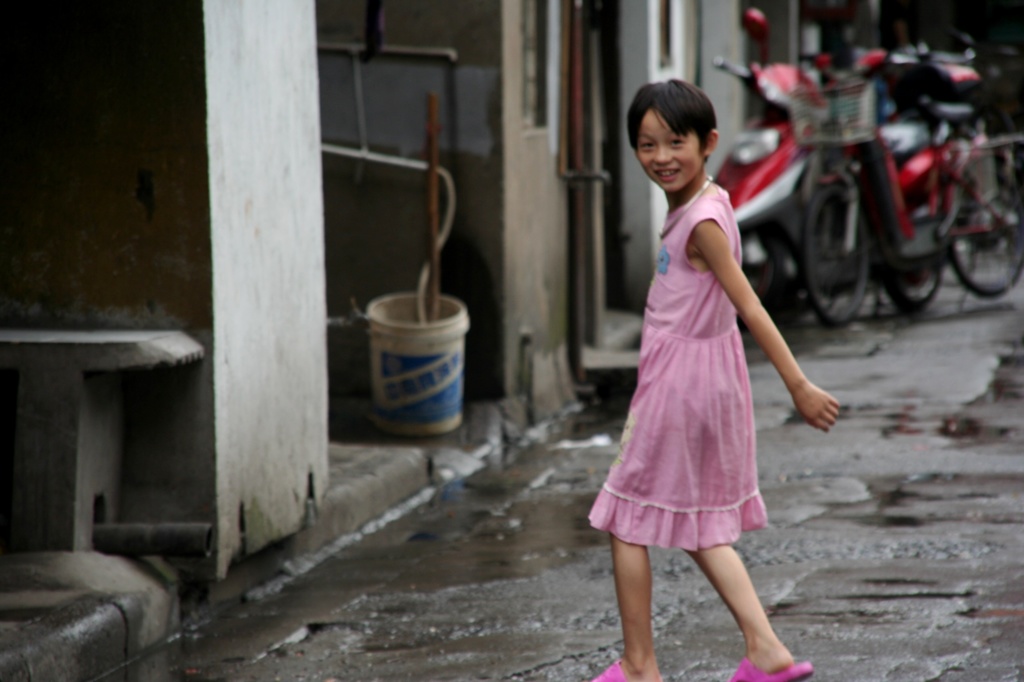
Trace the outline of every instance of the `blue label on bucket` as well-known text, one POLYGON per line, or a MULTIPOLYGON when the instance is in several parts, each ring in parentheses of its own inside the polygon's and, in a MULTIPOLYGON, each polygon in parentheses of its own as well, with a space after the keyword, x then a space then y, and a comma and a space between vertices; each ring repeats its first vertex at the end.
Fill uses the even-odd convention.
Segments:
POLYGON ((393 354, 395 353, 381 352, 381 368, 382 376, 386 378, 404 374, 436 363, 445 357, 444 355, 422 356, 412 356, 393 354))
POLYGON ((459 414, 462 407, 462 389, 463 357, 461 351, 429 356, 411 356, 380 352, 381 392, 375 411, 379 416, 392 421, 414 423, 426 423, 440 421, 459 414))

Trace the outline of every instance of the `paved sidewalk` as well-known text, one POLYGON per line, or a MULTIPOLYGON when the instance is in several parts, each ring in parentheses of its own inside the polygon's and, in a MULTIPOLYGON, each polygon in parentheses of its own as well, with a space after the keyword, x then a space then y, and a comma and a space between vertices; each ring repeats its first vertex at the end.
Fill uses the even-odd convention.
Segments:
MULTIPOLYGON (((179 602, 177 573, 159 558, 141 560, 90 552, 43 552, 0 555, 0 682, 42 682, 88 680, 101 676, 178 632, 189 607, 179 602)), ((364 417, 365 403, 358 401, 333 401, 331 417, 331 437, 345 436, 346 443, 332 442, 330 452, 331 485, 311 527, 233 567, 227 579, 211 587, 209 598, 213 604, 234 600, 251 590, 269 590, 312 567, 343 544, 354 542, 390 511, 429 495, 433 485, 454 477, 466 476, 502 449, 503 415, 495 403, 466 404, 463 426, 449 435, 419 439, 391 437, 374 429, 364 417)))

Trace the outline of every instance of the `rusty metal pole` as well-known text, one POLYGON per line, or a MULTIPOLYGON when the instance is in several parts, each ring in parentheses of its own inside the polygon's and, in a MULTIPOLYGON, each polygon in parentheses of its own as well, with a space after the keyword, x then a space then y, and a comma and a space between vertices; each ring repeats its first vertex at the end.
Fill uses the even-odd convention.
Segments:
POLYGON ((439 179, 438 175, 439 157, 439 128, 438 97, 436 93, 430 92, 428 97, 427 146, 426 150, 427 162, 427 213, 429 230, 428 247, 429 278, 426 299, 427 321, 436 321, 440 315, 440 251, 438 247, 439 229, 439 179))
MULTIPOLYGON (((583 362, 584 337, 586 321, 586 198, 587 190, 585 186, 570 184, 571 207, 572 281, 572 315, 570 356, 576 381, 580 386, 586 382, 586 374, 583 362)), ((582 174, 585 170, 585 145, 583 41, 583 11, 582 0, 572 0, 570 19, 570 44, 569 73, 570 85, 569 108, 569 159, 570 171, 582 174)))

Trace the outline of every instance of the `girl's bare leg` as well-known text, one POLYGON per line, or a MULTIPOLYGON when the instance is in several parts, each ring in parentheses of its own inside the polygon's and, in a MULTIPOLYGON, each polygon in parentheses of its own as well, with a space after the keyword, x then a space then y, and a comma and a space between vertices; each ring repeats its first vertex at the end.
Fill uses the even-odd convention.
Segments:
POLYGON ((746 645, 746 656, 756 667, 765 672, 772 673, 786 669, 794 663, 793 657, 774 632, 742 560, 731 546, 725 545, 704 550, 700 550, 689 553, 728 607, 742 632, 746 645))
POLYGON ((661 678, 654 652, 651 610, 652 590, 652 574, 647 547, 627 543, 611 535, 615 584, 621 618, 624 641, 622 668, 630 682, 660 682, 661 678))

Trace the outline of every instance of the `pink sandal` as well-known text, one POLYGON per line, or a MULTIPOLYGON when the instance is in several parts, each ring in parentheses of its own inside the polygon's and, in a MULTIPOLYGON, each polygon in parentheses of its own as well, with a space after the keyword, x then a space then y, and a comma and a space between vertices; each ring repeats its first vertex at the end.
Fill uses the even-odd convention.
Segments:
POLYGON ((603 672, 603 673, 591 682, 627 682, 626 678, 621 667, 621 661, 617 661, 603 672))
POLYGON ((797 682, 808 679, 813 675, 814 670, 811 662, 801 662, 775 673, 767 673, 755 667, 748 659, 744 657, 735 673, 729 682, 797 682))

